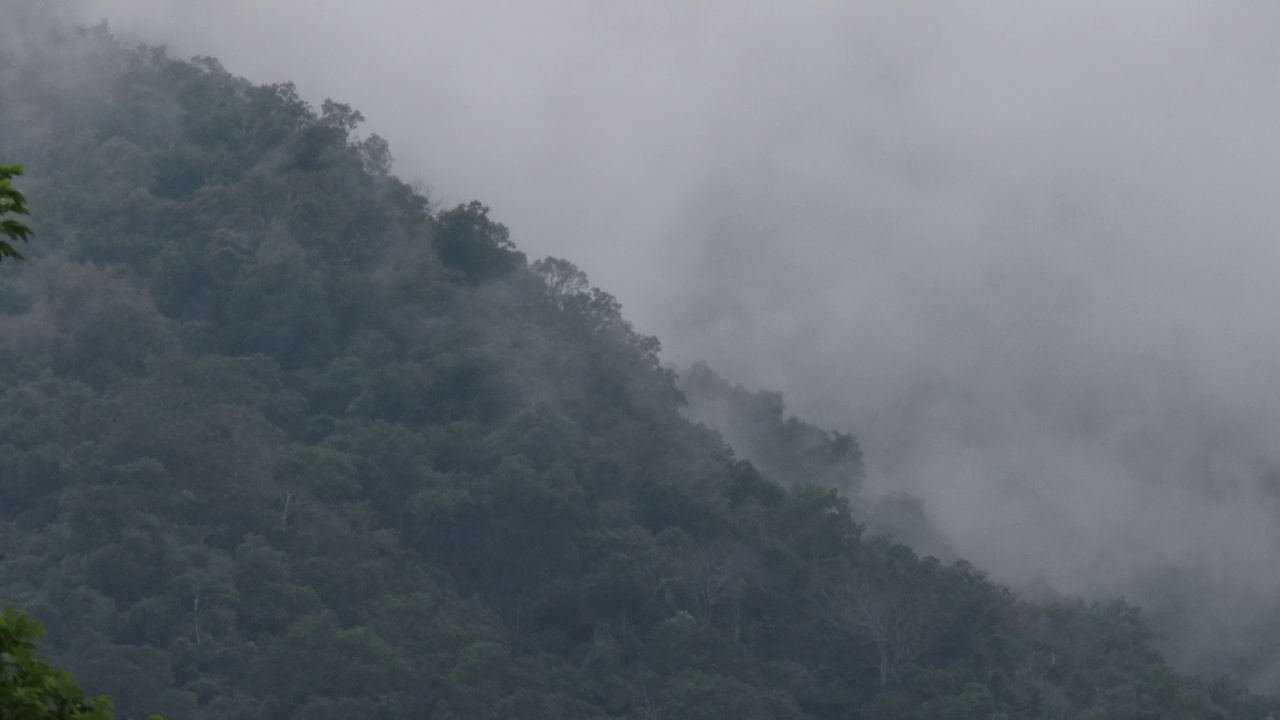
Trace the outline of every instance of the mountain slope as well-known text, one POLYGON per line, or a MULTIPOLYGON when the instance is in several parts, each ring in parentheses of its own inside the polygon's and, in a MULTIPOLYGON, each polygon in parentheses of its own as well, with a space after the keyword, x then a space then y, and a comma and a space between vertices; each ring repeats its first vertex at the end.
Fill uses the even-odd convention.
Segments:
POLYGON ((1176 674, 1160 661, 1133 607, 1066 601, 1042 608, 1020 600, 965 563, 945 564, 864 532, 825 471, 854 482, 862 470, 854 439, 784 422, 767 401, 761 427, 784 433, 761 467, 736 458, 717 433, 685 420, 674 374, 659 363, 657 340, 635 333, 615 300, 563 259, 529 263, 479 202, 443 210, 391 174, 387 144, 357 135, 359 112, 330 100, 316 112, 288 85, 259 86, 228 74, 214 59, 176 60, 159 48, 125 48, 104 28, 76 29, 51 17, 45 3, 0 1, 17 28, 0 36, 0 153, 26 163, 36 241, 29 262, 0 271, 0 602, 16 604, 49 626, 48 650, 93 693, 110 692, 124 715, 163 712, 174 718, 713 718, 1266 717, 1274 702, 1176 674))

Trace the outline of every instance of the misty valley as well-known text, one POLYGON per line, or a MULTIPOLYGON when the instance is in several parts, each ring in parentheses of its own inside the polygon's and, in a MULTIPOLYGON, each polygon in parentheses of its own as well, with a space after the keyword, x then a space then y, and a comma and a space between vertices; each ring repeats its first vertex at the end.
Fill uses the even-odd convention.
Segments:
POLYGON ((347 102, 308 103, 293 83, 260 84, 227 71, 218 59, 121 41, 106 24, 85 26, 53 1, 0 0, 0 170, 0 180, 0 211, 14 255, 0 258, 0 720, 147 718, 207 720, 594 719, 820 720, 1274 719, 1280 614, 1258 621, 1263 631, 1186 639, 1205 616, 1177 570, 1149 568, 1149 595, 1076 595, 1045 582, 1001 583, 951 539, 913 488, 875 481, 856 436, 791 415, 781 393, 747 388, 711 363, 666 364, 658 338, 640 332, 608 289, 596 286, 571 258, 529 259, 510 229, 481 200, 450 204, 393 172, 392 149, 347 102))

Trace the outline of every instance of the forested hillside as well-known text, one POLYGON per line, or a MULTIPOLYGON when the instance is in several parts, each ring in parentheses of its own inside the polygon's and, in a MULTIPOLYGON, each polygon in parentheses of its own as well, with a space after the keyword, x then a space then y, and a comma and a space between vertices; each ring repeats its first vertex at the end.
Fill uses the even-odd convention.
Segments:
POLYGON ((566 260, 528 261, 480 202, 444 209, 392 174, 387 143, 359 135, 360 112, 336 101, 312 109, 289 84, 259 86, 227 73, 215 59, 177 60, 158 47, 126 48, 104 28, 78 29, 51 18, 47 3, 0 0, 0 163, 23 161, 34 236, 23 261, 0 264, 0 605, 13 605, 48 626, 43 651, 93 693, 110 693, 120 715, 227 720, 457 718, 894 718, 1266 718, 1278 705, 1220 682, 1180 676, 1161 661, 1134 607, 1067 600, 1040 606, 1019 599, 964 562, 946 564, 865 532, 854 519, 862 457, 853 438, 784 419, 780 397, 730 398, 711 372, 695 377, 751 421, 724 430, 751 436, 751 462, 736 457, 718 433, 686 419, 675 374, 659 362, 657 340, 635 332, 616 301, 566 260))

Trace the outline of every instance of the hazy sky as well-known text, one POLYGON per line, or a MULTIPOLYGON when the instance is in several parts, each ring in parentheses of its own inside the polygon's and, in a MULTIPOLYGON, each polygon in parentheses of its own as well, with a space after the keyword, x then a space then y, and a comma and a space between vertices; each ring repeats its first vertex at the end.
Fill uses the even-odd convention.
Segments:
POLYGON ((366 128, 390 139, 401 176, 422 178, 444 204, 482 199, 530 256, 569 257, 620 299, 640 330, 661 336, 671 361, 706 359, 731 378, 785 392, 794 411, 861 437, 875 484, 913 489, 964 554, 1011 583, 1044 579, 1063 591, 1144 593, 1159 581, 1206 605, 1204 633, 1240 630, 1277 609, 1280 516, 1268 491, 1280 478, 1280 338, 1277 333, 1280 254, 1280 7, 1273 3, 1172 0, 1033 2, 803 2, 628 0, 568 1, 90 0, 90 12, 130 38, 169 44, 179 55, 210 54, 257 82, 296 81, 305 98, 347 100, 369 117, 366 128))

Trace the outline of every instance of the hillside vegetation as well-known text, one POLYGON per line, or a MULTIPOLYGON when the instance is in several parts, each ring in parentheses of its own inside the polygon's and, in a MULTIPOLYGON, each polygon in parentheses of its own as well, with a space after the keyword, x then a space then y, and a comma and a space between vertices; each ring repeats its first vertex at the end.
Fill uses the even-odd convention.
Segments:
POLYGON ((25 262, 0 265, 0 598, 48 627, 42 650, 93 693, 110 693, 121 716, 240 720, 656 718, 795 719, 1267 718, 1276 701, 1173 672, 1154 649, 1137 610, 1123 603, 1026 603, 963 562, 946 564, 869 533, 853 520, 862 460, 854 438, 784 419, 780 396, 733 394, 703 367, 693 379, 728 401, 758 454, 740 460, 718 433, 686 419, 675 374, 660 363, 658 341, 634 331, 615 300, 566 260, 528 261, 482 203, 443 208, 392 174, 387 143, 357 134, 361 114, 338 101, 311 108, 289 84, 257 85, 227 73, 215 59, 177 60, 160 47, 125 47, 104 28, 79 29, 52 19, 46 3, 0 0, 0 162, 24 162, 33 236, 25 262))

